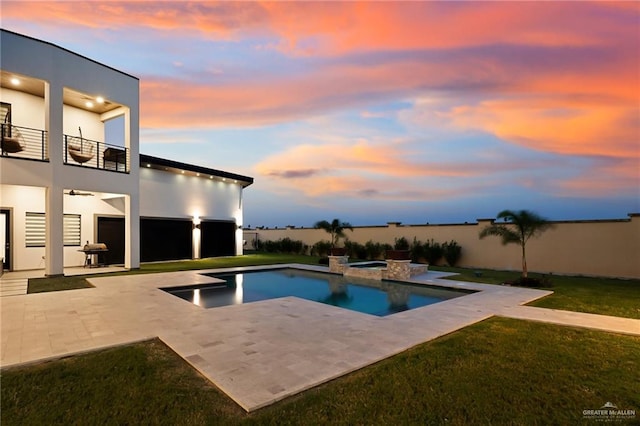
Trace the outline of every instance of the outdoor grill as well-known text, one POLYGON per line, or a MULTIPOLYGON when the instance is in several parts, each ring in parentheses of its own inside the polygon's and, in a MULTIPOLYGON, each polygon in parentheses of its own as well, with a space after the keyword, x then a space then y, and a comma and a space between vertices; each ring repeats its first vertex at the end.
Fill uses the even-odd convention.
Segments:
POLYGON ((84 246, 82 250, 78 250, 85 254, 84 267, 90 267, 106 266, 105 257, 105 253, 109 251, 105 243, 99 243, 89 244, 88 242, 84 246), (102 256, 102 262, 100 262, 101 258, 102 256))

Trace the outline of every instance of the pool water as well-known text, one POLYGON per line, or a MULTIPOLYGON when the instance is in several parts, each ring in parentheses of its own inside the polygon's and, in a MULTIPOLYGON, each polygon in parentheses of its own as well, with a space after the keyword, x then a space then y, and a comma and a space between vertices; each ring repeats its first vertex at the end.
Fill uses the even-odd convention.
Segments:
POLYGON ((464 295, 469 293, 436 287, 409 284, 390 281, 378 281, 289 268, 283 269, 221 274, 206 274, 225 281, 224 283, 203 285, 188 287, 177 287, 162 289, 174 295, 204 308, 212 308, 272 299, 288 296, 293 296, 372 315, 384 316, 428 305, 464 295))

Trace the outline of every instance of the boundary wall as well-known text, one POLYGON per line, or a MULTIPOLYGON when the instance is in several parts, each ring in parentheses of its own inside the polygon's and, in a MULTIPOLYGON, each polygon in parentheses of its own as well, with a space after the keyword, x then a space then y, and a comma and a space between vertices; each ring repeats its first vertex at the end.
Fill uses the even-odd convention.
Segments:
MULTIPOLYGON (((632 279, 640 279, 640 213, 633 213, 628 219, 569 221, 552 221, 554 227, 541 235, 530 239, 526 246, 528 270, 532 272, 632 279)), ((423 243, 432 239, 439 243, 455 240, 462 248, 462 255, 457 265, 461 267, 519 271, 521 267, 521 252, 518 245, 510 244, 503 247, 499 237, 490 236, 480 240, 478 235, 483 228, 494 223, 495 219, 478 219, 475 223, 448 224, 403 225, 396 221, 380 226, 358 226, 344 232, 350 241, 364 244, 368 241, 393 244, 397 238, 405 237, 410 243, 415 238, 423 243)), ((254 249, 254 241, 274 241, 287 237, 293 240, 299 240, 310 246, 321 240, 329 241, 329 235, 322 229, 286 227, 278 229, 243 229, 246 250, 254 249)))

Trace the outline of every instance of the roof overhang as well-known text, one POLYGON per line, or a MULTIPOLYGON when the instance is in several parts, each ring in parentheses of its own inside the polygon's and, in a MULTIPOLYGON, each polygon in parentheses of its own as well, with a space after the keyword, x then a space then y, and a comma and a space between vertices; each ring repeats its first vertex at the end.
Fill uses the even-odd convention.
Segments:
POLYGON ((140 168, 150 168, 178 174, 188 175, 212 179, 216 179, 228 182, 229 181, 239 184, 243 187, 247 187, 253 183, 254 179, 250 177, 214 169, 175 161, 147 155, 140 154, 140 168))

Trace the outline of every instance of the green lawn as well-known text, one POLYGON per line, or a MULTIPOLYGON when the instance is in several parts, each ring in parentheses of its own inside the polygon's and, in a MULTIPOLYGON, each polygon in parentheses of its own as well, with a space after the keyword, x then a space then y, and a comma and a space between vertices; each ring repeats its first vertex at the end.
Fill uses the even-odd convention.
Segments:
POLYGON ((581 424, 583 409, 597 409, 609 401, 624 409, 636 409, 635 425, 640 422, 640 338, 502 318, 493 318, 425 344, 251 414, 247 414, 187 365, 183 360, 157 340, 25 367, 3 370, 2 375, 0 423, 8 425, 21 424, 225 424, 339 424, 388 425, 439 424, 581 424))
MULTIPOLYGON (((530 274, 528 276, 546 279, 551 284, 542 288, 552 290, 554 294, 533 302, 529 305, 540 307, 608 315, 640 319, 640 280, 628 280, 571 276, 530 274)), ((448 279, 496 284, 516 279, 521 273, 515 272, 486 270, 444 267, 434 267, 430 269, 437 270, 455 272, 459 274, 448 279), (478 271, 481 275, 477 276, 478 271)))

